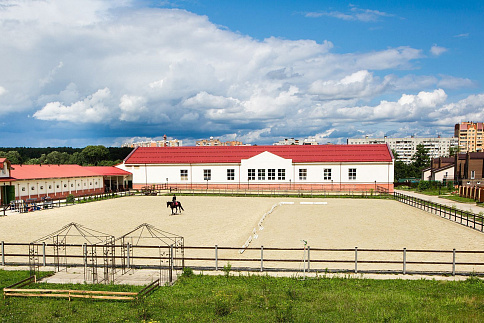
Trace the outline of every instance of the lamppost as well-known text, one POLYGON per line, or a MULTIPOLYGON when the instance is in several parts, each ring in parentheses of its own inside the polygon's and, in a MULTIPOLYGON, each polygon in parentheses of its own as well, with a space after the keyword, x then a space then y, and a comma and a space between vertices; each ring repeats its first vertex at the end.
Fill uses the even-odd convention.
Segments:
POLYGON ((289 179, 290 185, 289 189, 291 190, 291 179, 289 179))
POLYGON ((208 191, 208 185, 209 179, 207 177, 206 182, 207 180, 207 186, 206 187, 208 191))
POLYGON ((166 188, 168 191, 168 178, 166 178, 166 188))

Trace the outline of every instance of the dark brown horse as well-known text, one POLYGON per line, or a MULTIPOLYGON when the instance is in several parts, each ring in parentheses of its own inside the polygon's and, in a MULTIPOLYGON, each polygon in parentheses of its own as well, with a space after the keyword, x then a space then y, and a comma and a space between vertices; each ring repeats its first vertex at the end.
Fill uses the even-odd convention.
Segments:
POLYGON ((184 210, 180 202, 177 201, 175 206, 175 202, 169 201, 167 203, 167 208, 170 207, 171 207, 172 215, 177 214, 183 210, 184 212, 184 210), (175 209, 175 213, 174 211, 175 209))

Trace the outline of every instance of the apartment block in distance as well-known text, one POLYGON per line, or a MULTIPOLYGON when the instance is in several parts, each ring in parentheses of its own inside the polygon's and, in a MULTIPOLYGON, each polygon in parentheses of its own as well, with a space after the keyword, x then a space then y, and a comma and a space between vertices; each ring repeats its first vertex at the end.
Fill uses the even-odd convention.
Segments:
POLYGON ((141 142, 125 143, 121 146, 124 147, 128 147, 132 148, 141 147, 178 147, 182 146, 182 140, 175 139, 169 140, 168 140, 166 135, 164 135, 162 140, 154 141, 156 140, 140 141, 141 142))
POLYGON ((211 136, 209 140, 205 139, 200 140, 196 141, 196 146, 250 146, 250 144, 245 144, 239 141, 229 141, 223 142, 218 139, 215 139, 211 136))
POLYGON ((421 144, 428 150, 430 158, 437 158, 443 156, 448 156, 450 153, 450 147, 457 147, 458 142, 457 138, 450 137, 446 138, 439 137, 435 138, 418 138, 414 137, 404 138, 389 138, 385 136, 384 138, 370 138, 367 136, 363 139, 358 139, 352 138, 347 140, 348 145, 357 144, 387 144, 398 154, 398 159, 408 164, 412 161, 412 157, 415 153, 418 145, 421 144))
POLYGON ((315 138, 311 137, 309 137, 302 140, 291 138, 286 138, 275 143, 272 144, 274 145, 318 145, 318 143, 315 138))
POLYGON ((455 125, 454 137, 458 138, 459 151, 464 153, 467 152, 483 152, 484 122, 462 122, 455 125))

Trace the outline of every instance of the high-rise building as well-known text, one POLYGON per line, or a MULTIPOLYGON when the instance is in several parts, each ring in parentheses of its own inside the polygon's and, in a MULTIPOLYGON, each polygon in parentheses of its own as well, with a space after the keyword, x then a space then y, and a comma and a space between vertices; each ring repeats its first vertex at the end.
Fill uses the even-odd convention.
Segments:
POLYGON ((462 122, 455 125, 454 137, 458 138, 458 146, 460 152, 482 152, 483 150, 484 122, 478 122, 476 123, 472 122, 462 122))
POLYGON ((196 146, 250 146, 250 144, 245 144, 239 141, 229 141, 223 142, 218 139, 215 139, 211 136, 209 140, 205 139, 200 140, 196 141, 196 146))
POLYGON ((358 139, 352 138, 347 140, 347 144, 382 144, 387 143, 390 147, 393 150, 398 154, 398 159, 408 164, 412 161, 412 158, 416 151, 417 145, 421 144, 428 150, 429 158, 437 158, 443 156, 450 156, 450 147, 457 147, 457 138, 443 138, 439 137, 435 138, 418 138, 414 137, 406 138, 389 138, 385 136, 384 138, 370 138, 367 136, 363 139, 358 139))
POLYGON ((124 147, 128 147, 132 148, 141 147, 178 147, 182 146, 182 141, 177 139, 168 140, 166 135, 164 135, 162 140, 156 140, 158 141, 152 140, 142 141, 129 143, 125 143, 121 146, 124 147))
POLYGON ((318 143, 314 137, 309 137, 302 140, 291 138, 286 138, 275 143, 272 144, 274 145, 318 145, 318 143))

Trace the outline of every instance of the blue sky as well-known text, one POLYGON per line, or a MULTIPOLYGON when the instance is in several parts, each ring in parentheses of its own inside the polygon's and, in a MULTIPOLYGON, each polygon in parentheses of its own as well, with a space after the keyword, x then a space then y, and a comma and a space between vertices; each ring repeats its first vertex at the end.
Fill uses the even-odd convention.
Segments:
POLYGON ((154 1, 52 0, 38 1, 0 0, 0 126, 1 146, 66 146, 81 147, 92 144, 115 146, 128 141, 159 138, 165 134, 191 145, 197 139, 213 136, 225 140, 235 139, 254 144, 269 144, 286 137, 305 138, 311 136, 320 142, 345 143, 347 138, 369 136, 452 136, 454 124, 461 121, 484 121, 484 98, 482 64, 484 36, 484 5, 479 1, 361 1, 357 2, 325 1, 226 1, 220 0, 154 1))

